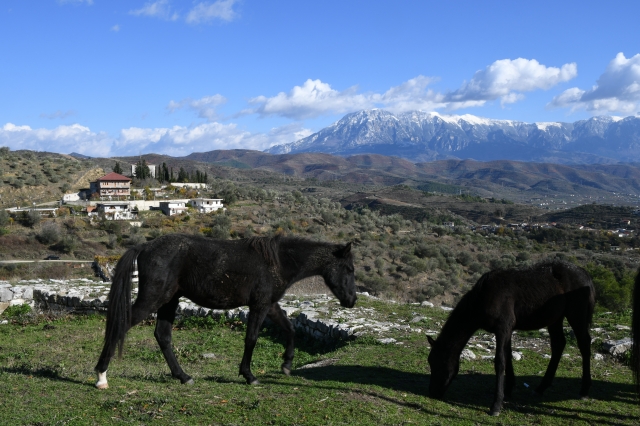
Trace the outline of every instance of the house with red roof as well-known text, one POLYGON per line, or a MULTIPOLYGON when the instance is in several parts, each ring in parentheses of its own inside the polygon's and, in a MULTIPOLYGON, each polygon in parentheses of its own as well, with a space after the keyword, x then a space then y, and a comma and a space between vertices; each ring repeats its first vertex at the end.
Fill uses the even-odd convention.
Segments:
POLYGON ((131 179, 127 177, 114 172, 112 172, 90 183, 90 193, 97 193, 102 198, 104 197, 109 198, 130 197, 130 189, 131 179))

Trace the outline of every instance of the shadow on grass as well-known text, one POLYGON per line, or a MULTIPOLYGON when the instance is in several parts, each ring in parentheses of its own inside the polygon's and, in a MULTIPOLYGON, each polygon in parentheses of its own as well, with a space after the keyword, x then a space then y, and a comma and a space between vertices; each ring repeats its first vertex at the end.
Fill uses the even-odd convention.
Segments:
POLYGON ((82 381, 63 376, 55 369, 45 367, 43 368, 31 368, 27 366, 19 366, 17 367, 1 367, 0 372, 5 373, 23 375, 28 377, 33 376, 31 377, 45 378, 51 380, 71 383, 83 385, 87 385, 87 383, 82 381))
MULTIPOLYGON (((610 382, 598 380, 593 381, 589 400, 580 401, 578 395, 581 383, 581 378, 556 377, 551 387, 540 397, 532 392, 542 379, 538 376, 530 375, 516 377, 516 387, 511 398, 505 400, 504 411, 510 410, 518 413, 536 416, 548 416, 573 421, 588 418, 602 424, 619 424, 623 422, 635 423, 640 413, 635 388, 632 384, 610 382), (591 406, 596 402, 604 402, 618 406, 615 414, 596 411, 591 406), (557 402, 576 400, 580 408, 561 406, 557 402), (620 410, 632 410, 634 414, 623 414, 620 410)), ((424 397, 428 397, 430 375, 407 372, 384 367, 340 366, 331 365, 322 367, 295 370, 292 374, 316 382, 335 382, 377 386, 399 392, 405 392, 424 397)), ((474 410, 486 408, 487 413, 493 399, 495 384, 495 376, 491 374, 461 374, 453 382, 445 395, 444 402, 462 408, 474 410)), ((374 392, 357 389, 362 392, 387 400, 407 405, 408 404, 374 392)), ((428 408, 413 404, 422 410, 429 411, 428 408)), ((320 385, 323 389, 332 387, 320 385)))

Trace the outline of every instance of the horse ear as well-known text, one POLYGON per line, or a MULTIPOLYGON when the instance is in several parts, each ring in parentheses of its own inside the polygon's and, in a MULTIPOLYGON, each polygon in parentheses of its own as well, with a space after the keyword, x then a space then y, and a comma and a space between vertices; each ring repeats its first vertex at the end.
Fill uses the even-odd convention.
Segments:
POLYGON ((334 255, 339 258, 344 258, 348 257, 351 252, 351 242, 349 242, 343 247, 334 252, 334 255))
POLYGON ((431 346, 433 346, 435 344, 435 340, 430 336, 427 336, 428 341, 431 346))

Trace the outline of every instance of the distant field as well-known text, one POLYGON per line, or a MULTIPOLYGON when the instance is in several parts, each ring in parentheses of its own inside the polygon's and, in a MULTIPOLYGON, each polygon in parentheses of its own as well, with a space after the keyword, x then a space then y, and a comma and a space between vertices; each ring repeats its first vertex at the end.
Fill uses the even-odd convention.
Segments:
MULTIPOLYGON (((153 336, 153 325, 149 323, 134 328, 129 334, 123 360, 114 360, 109 369, 110 389, 101 392, 94 388, 93 368, 100 350, 105 323, 101 316, 79 316, 54 319, 41 317, 12 317, 9 324, 0 325, 0 412, 3 424, 44 425, 167 424, 254 424, 310 425, 377 424, 542 424, 546 425, 585 424, 637 424, 640 410, 628 367, 606 355, 604 361, 592 361, 594 381, 590 400, 577 399, 580 379, 580 360, 575 343, 570 339, 555 382, 543 397, 534 397, 530 391, 540 380, 548 362, 537 351, 522 349, 524 360, 516 362, 517 388, 499 418, 491 418, 487 413, 494 387, 493 362, 486 360, 463 361, 459 376, 451 386, 443 402, 428 398, 429 369, 426 361, 429 350, 424 333, 405 334, 399 330, 394 336, 402 344, 382 345, 373 338, 362 338, 356 341, 321 344, 299 336, 293 374, 288 378, 279 372, 283 342, 278 330, 263 329, 254 354, 252 369, 262 384, 248 387, 237 373, 243 347, 244 327, 240 324, 216 324, 212 322, 178 326, 174 332, 174 348, 186 372, 195 378, 195 386, 184 386, 171 377, 153 336), (324 365, 314 368, 301 368, 321 360, 324 365)), ((447 316, 444 311, 407 304, 392 304, 361 297, 358 305, 376 310, 381 316, 410 321, 416 314, 424 316, 424 329, 437 329, 447 316)), ((614 326, 628 324, 628 311, 625 315, 597 314, 593 327, 601 327, 615 339, 625 334, 614 326)), ((597 351, 600 340, 595 340, 593 349, 597 351)))

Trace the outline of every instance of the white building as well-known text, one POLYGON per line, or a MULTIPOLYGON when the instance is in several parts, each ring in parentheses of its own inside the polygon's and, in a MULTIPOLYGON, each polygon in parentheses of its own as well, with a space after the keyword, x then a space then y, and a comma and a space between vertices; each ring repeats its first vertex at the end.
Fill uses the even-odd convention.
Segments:
POLYGON ((198 212, 203 213, 207 213, 215 211, 219 209, 227 210, 223 206, 221 199, 196 198, 189 200, 189 204, 195 208, 198 212))
MULTIPOLYGON (((151 177, 154 178, 156 177, 156 166, 151 164, 147 164, 148 167, 150 171, 151 177)), ((132 164, 131 167, 131 176, 136 176, 135 172, 136 172, 137 165, 136 164, 132 164)))
POLYGON ((169 201, 163 201, 159 202, 159 208, 165 215, 170 216, 178 215, 187 211, 186 202, 182 200, 173 200, 169 201))
POLYGON ((196 183, 186 182, 188 183, 180 182, 172 182, 170 185, 177 188, 181 188, 202 189, 206 189, 207 185, 204 183, 196 183))
POLYGON ((62 202, 65 203, 78 201, 82 198, 80 198, 80 194, 79 192, 77 193, 68 193, 63 195, 62 202))
POLYGON ((107 220, 129 220, 133 219, 137 217, 137 213, 131 209, 131 206, 129 202, 119 202, 115 201, 113 202, 104 202, 96 203, 96 210, 94 214, 103 214, 107 220))

